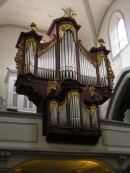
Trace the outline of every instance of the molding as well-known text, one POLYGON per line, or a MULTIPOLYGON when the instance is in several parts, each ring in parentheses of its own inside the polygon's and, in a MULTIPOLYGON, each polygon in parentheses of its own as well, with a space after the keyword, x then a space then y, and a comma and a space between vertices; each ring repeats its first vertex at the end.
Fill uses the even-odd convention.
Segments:
POLYGON ((100 125, 106 125, 110 126, 119 127, 130 128, 130 123, 123 122, 114 120, 102 119, 100 119, 100 125))
MULTIPOLYGON (((104 146, 114 147, 129 148, 130 148, 130 145, 129 144, 127 145, 114 144, 114 142, 112 145, 112 143, 113 141, 109 138, 108 137, 106 134, 105 132, 104 134, 105 131, 109 133, 109 132, 113 132, 113 136, 114 136, 114 132, 118 132, 119 134, 119 132, 123 134, 120 135, 123 136, 128 137, 130 134, 130 132, 126 131, 117 130, 107 129, 103 129, 102 132, 102 142, 104 146), (107 136, 107 141, 105 141, 105 137, 107 136), (125 135, 123 135, 124 132, 125 135), (127 132, 127 136, 126 134, 127 132), (109 144, 110 142, 111 144, 109 144)), ((124 141, 123 140, 124 144, 128 144, 126 143, 128 142, 124 141)))
POLYGON ((43 115, 42 113, 32 113, 22 112, 18 112, 4 111, 0 111, 0 117, 6 117, 13 118, 17 118, 32 119, 42 119, 43 115))
MULTIPOLYGON (((6 139, 6 136, 5 139, 2 139, 0 136, 0 141, 3 142, 16 142, 20 143, 18 142, 23 143, 37 143, 38 141, 38 124, 34 123, 27 123, 13 122, 0 121, 0 124, 8 124, 6 125, 11 124, 15 127, 16 126, 14 125, 19 126, 17 125, 22 126, 20 127, 25 129, 25 124, 27 127, 32 126, 30 127, 35 126, 36 134, 35 139, 29 140, 31 139, 28 140, 26 140, 22 139, 24 140, 18 139, 20 140, 15 139, 17 140, 11 139, 6 139)), ((11 129, 10 131, 10 136, 11 134, 11 129)), ((4 133, 4 131, 1 132, 4 133)), ((25 138, 25 135, 24 136, 25 138)))
MULTIPOLYGON (((105 150, 101 151, 100 150, 96 151, 92 150, 89 149, 85 151, 86 150, 82 151, 78 150, 79 151, 75 150, 69 150, 65 151, 58 149, 41 149, 25 148, 19 148, 13 147, 15 148, 11 147, 10 148, 8 147, 0 147, 0 151, 4 151, 9 152, 12 154, 10 155, 17 154, 24 154, 22 155, 26 154, 31 155, 35 154, 36 157, 36 154, 40 155, 46 157, 44 158, 51 156, 52 159, 54 155, 54 158, 59 157, 61 158, 62 156, 65 157, 72 158, 76 156, 77 157, 82 157, 82 158, 87 156, 91 156, 91 155, 95 157, 96 155, 101 156, 105 156, 106 158, 106 155, 111 155, 109 156, 117 155, 121 155, 121 152, 119 151, 109 151, 105 150)), ((127 155, 130 156, 130 151, 125 151, 127 152, 123 152, 123 155, 127 155)))

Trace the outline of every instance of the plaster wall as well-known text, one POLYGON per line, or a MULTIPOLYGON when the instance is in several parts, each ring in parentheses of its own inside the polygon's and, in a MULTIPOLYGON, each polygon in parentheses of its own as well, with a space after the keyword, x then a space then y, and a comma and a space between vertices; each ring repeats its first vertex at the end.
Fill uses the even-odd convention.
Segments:
MULTIPOLYGON (((15 47, 19 36, 21 32, 26 32, 30 31, 22 28, 7 26, 0 26, 0 40, 1 38, 0 45, 0 96, 4 98, 5 100, 6 96, 6 84, 4 82, 7 72, 7 69, 5 68, 10 68, 11 70, 15 70, 16 68, 16 62, 15 64, 14 58, 16 55, 17 49, 15 47)), ((48 37, 44 34, 46 33, 38 33, 38 34, 43 36, 46 41, 48 41, 48 37)))
MULTIPOLYGON (((112 14, 117 11, 121 13, 124 19, 128 38, 128 45, 118 54, 114 57, 112 57, 112 53, 110 53, 108 57, 109 57, 112 67, 113 70, 115 75, 114 86, 114 88, 120 76, 122 70, 127 67, 130 67, 130 62, 129 58, 130 52, 130 46, 129 42, 130 38, 130 19, 129 21, 130 15, 130 9, 129 11, 130 1, 128 0, 123 0, 125 1, 119 0, 115 0, 110 7, 106 13, 102 22, 101 25, 98 37, 100 38, 100 37, 104 39, 106 43, 106 45, 105 45, 107 49, 111 50, 109 34, 109 25, 111 18, 112 14)), ((108 108, 109 101, 108 101, 100 107, 101 117, 104 118, 106 117, 105 113, 107 112, 107 108, 108 108)))

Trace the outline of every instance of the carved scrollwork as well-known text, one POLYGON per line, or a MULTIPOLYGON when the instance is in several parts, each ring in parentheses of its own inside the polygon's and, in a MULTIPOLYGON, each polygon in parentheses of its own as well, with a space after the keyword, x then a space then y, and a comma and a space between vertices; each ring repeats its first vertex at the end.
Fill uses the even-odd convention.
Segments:
POLYGON ((38 57, 39 57, 44 53, 50 49, 52 47, 53 47, 54 44, 55 46, 56 40, 53 41, 53 42, 44 48, 42 49, 39 48, 38 51, 38 57))
POLYGON ((25 52, 28 52, 26 51, 30 48, 29 47, 31 44, 32 42, 34 54, 36 55, 36 43, 33 39, 29 39, 27 40, 26 41, 25 48, 25 52))
POLYGON ((19 45, 19 48, 17 54, 16 52, 16 57, 14 59, 16 63, 16 68, 18 72, 18 74, 21 74, 22 72, 23 59, 22 56, 23 46, 22 41, 19 45))
POLYGON ((52 101, 50 101, 50 110, 51 112, 53 108, 57 108, 56 109, 58 113, 59 108, 58 110, 58 102, 54 100, 52 101))
POLYGON ((53 81, 48 81, 47 90, 47 95, 51 93, 53 91, 58 91, 59 87, 57 82, 53 81))
POLYGON ((113 87, 115 75, 114 75, 110 62, 108 58, 106 58, 106 60, 108 68, 108 75, 110 79, 110 83, 111 87, 113 87))
POLYGON ((90 61, 91 64, 96 68, 97 63, 96 62, 96 61, 86 54, 85 50, 79 45, 79 47, 81 51, 88 61, 90 61))
POLYGON ((80 101, 80 96, 78 92, 69 92, 68 95, 68 102, 70 102, 73 97, 76 96, 77 96, 80 101))
POLYGON ((61 40, 64 36, 64 35, 67 30, 71 30, 74 35, 74 39, 76 43, 76 29, 70 24, 63 24, 65 25, 61 25, 59 28, 59 38, 60 42, 61 40))

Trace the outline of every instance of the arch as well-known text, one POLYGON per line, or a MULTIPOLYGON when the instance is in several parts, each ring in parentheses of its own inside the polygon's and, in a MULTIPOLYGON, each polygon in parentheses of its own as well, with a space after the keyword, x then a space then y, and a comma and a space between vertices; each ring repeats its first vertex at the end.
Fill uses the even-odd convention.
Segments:
POLYGON ((128 42, 128 36, 126 28, 125 21, 124 17, 121 11, 119 10, 117 10, 113 12, 110 18, 109 24, 108 31, 109 40, 112 53, 113 58, 119 53, 127 46, 128 42), (122 26, 122 31, 123 33, 118 32, 120 31, 119 30, 122 26), (122 33, 123 35, 123 36, 122 38, 122 33), (120 39, 121 37, 122 39, 122 40, 120 39), (120 26, 119 24, 120 22, 120 26))
POLYGON ((54 172, 54 173, 58 172, 60 173, 65 172, 69 172, 82 173, 88 171, 89 171, 92 173, 98 172, 103 173, 107 172, 108 173, 115 173, 115 170, 109 165, 101 161, 97 160, 81 159, 77 160, 75 159, 71 160, 67 159, 36 159, 34 160, 29 160, 19 164, 13 167, 10 173, 21 172, 34 173, 38 172, 41 173, 44 171, 47 173, 54 172))
POLYGON ((113 92, 112 98, 110 100, 107 111, 106 116, 107 119, 111 119, 116 120, 123 121, 124 115, 122 114, 124 114, 126 110, 130 108, 130 104, 128 103, 130 103, 129 99, 130 95, 129 89, 130 85, 130 67, 128 67, 124 69, 119 76, 120 76, 116 85, 113 92), (126 103, 127 100, 127 105, 126 103))

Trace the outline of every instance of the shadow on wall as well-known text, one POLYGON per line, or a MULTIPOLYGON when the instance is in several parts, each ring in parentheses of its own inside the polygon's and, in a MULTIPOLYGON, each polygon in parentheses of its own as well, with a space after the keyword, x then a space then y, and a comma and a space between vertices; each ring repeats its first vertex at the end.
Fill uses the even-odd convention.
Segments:
POLYGON ((130 67, 127 67, 127 68, 123 70, 124 71, 120 74, 120 78, 119 78, 117 83, 114 89, 112 97, 110 100, 107 111, 106 118, 109 119, 120 121, 124 121, 126 122, 128 121, 129 123, 129 119, 127 117, 129 113, 130 105, 130 88, 129 90, 130 86, 130 67))

